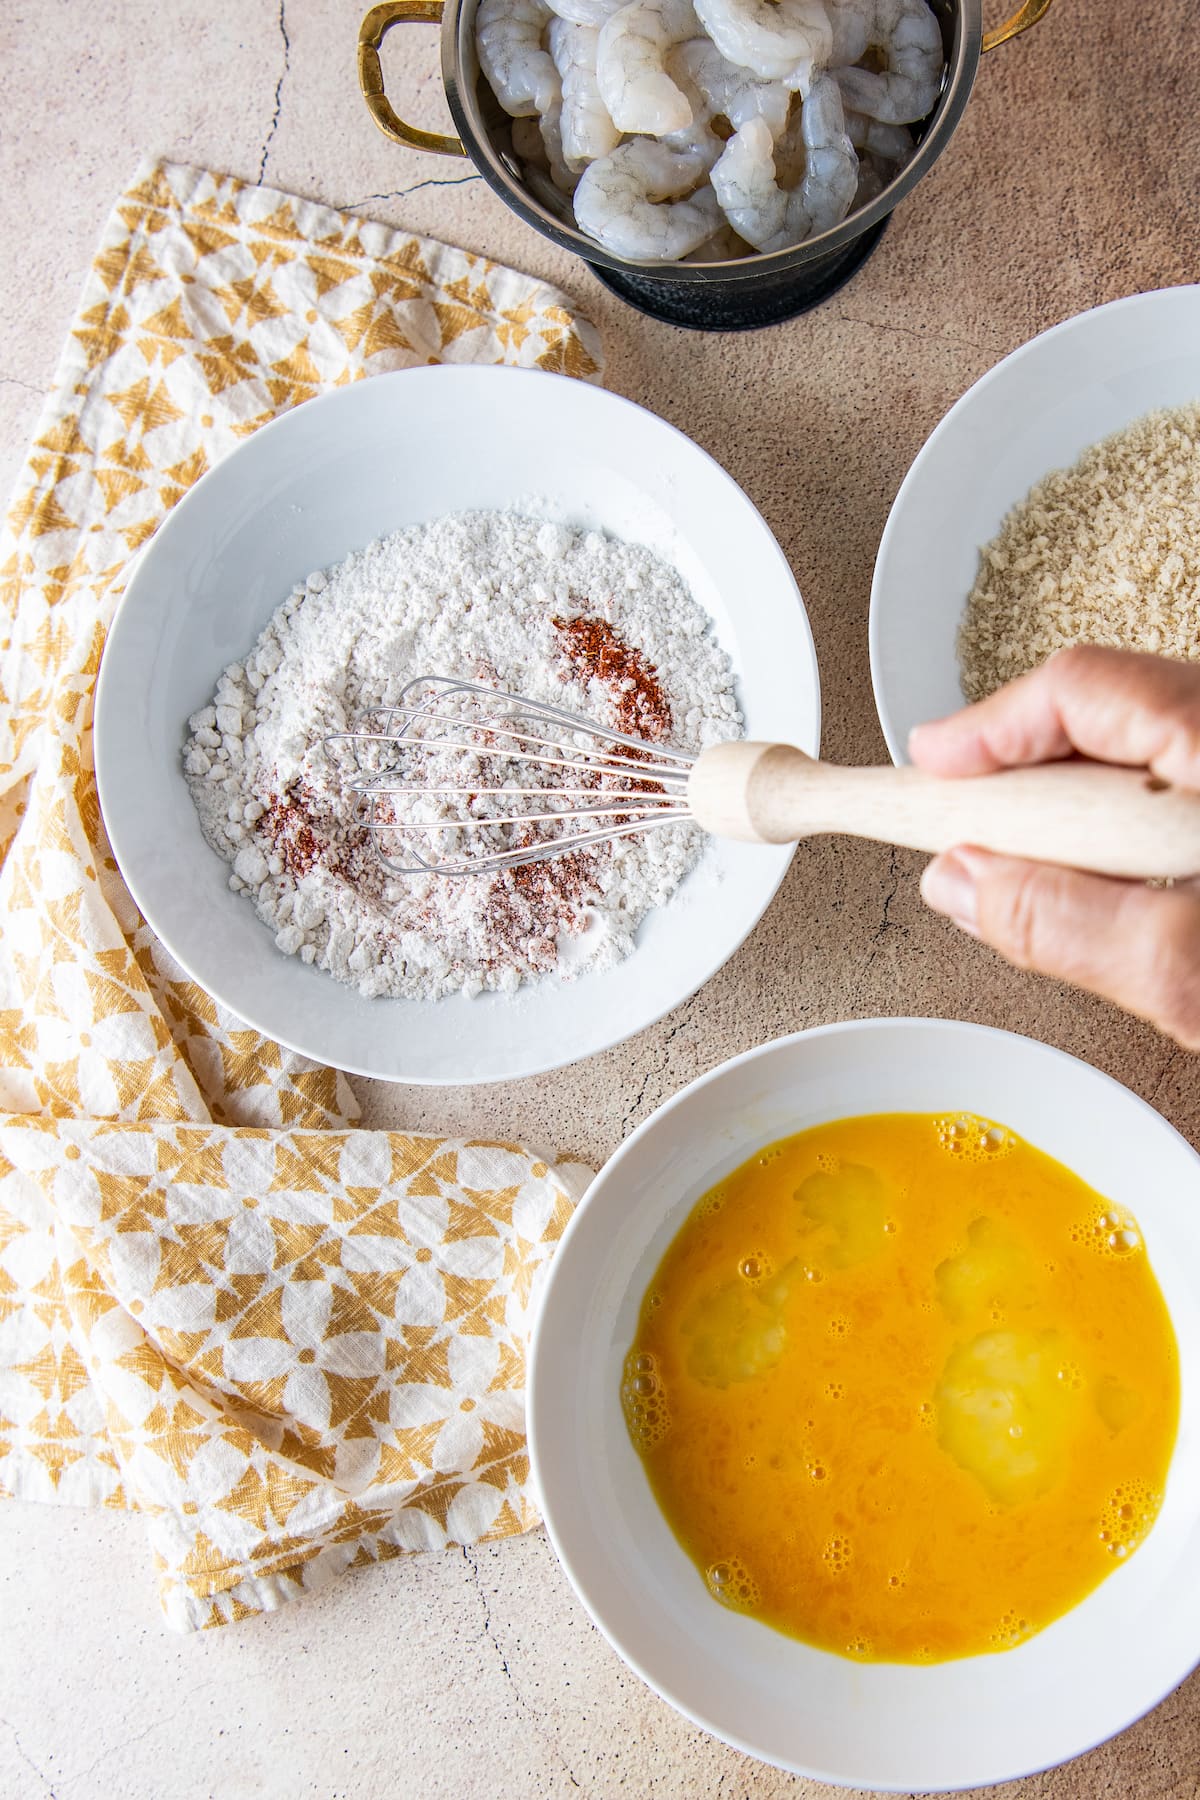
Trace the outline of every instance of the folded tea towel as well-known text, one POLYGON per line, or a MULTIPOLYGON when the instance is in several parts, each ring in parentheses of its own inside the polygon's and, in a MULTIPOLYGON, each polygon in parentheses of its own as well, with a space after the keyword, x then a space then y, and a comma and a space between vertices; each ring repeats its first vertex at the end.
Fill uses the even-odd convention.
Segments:
POLYGON ((244 1028, 183 975, 140 919, 107 848, 90 758, 92 695, 103 640, 131 557, 193 481, 257 426, 324 389, 390 369, 443 360, 505 362, 600 378, 596 331, 546 285, 456 249, 200 170, 150 163, 118 202, 98 254, 0 545, 0 1358, 0 1490, 22 1498, 133 1507, 146 1515, 166 1618, 180 1628, 221 1624, 280 1604, 345 1569, 412 1549, 505 1536, 535 1523, 522 1421, 529 1298, 587 1176, 516 1145, 360 1130, 347 1083, 244 1028))

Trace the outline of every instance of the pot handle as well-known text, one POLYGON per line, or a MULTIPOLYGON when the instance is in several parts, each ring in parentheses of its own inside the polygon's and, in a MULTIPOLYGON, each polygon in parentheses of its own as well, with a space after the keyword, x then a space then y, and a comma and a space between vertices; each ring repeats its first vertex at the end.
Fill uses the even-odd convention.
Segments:
POLYGON ((357 56, 358 78, 363 97, 376 124, 385 135, 409 148, 429 153, 466 157, 468 152, 456 136, 423 131, 404 122, 395 111, 386 95, 379 51, 383 38, 394 25, 401 23, 426 22, 440 23, 443 12, 443 0, 382 0, 364 15, 359 30, 357 56))
POLYGON ((992 30, 984 33, 982 41, 982 51, 987 52, 1010 40, 1040 21, 1048 11, 1054 0, 1025 0, 1016 13, 1004 23, 992 30))

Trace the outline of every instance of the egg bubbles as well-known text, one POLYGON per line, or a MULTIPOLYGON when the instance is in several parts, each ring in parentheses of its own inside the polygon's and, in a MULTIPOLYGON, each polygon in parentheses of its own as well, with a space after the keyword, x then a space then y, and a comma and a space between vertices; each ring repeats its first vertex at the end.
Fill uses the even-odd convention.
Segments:
POLYGON ((1180 1416, 1179 1358, 1169 1316, 1134 1218, 999 1123, 967 1115, 891 1113, 833 1121, 763 1147, 697 1203, 652 1276, 622 1373, 621 1398, 627 1426, 662 1512, 714 1600, 815 1646, 861 1661, 928 1663, 1013 1648, 1070 1609, 1138 1549, 1157 1515, 1180 1416))

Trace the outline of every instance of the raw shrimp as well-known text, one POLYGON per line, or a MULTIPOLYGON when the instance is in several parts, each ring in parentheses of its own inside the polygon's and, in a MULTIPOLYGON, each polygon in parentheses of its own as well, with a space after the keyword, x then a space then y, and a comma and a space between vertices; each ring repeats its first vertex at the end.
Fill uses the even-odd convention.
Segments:
POLYGON ((943 44, 938 23, 925 0, 874 0, 874 13, 868 45, 879 51, 886 65, 881 71, 839 66, 837 73, 846 106, 889 124, 905 124, 924 119, 938 98, 944 64, 943 44))
POLYGON ((706 175, 723 151, 725 140, 716 133, 706 121, 697 120, 691 125, 677 132, 665 134, 659 141, 675 154, 691 157, 706 175))
POLYGON ((859 156, 858 185, 853 204, 856 211, 868 204, 880 194, 912 157, 916 143, 907 127, 890 124, 848 111, 845 116, 846 130, 859 156))
POLYGON ((528 118, 514 121, 512 132, 513 149, 526 165, 527 181, 531 170, 547 171, 554 187, 560 194, 572 195, 578 182, 578 172, 570 167, 564 155, 561 128, 561 103, 556 101, 537 119, 528 118))
POLYGON ((575 216, 580 228, 615 254, 632 261, 677 260, 691 252, 717 231, 723 220, 714 192, 704 181, 706 167, 702 157, 680 152, 649 138, 634 138, 586 167, 574 197, 575 216))
POLYGON ((706 30, 726 60, 748 69, 767 81, 782 81, 786 87, 806 93, 814 74, 828 66, 834 36, 823 0, 696 0, 696 9, 706 30))
POLYGON ((686 54, 696 44, 707 44, 707 40, 697 38, 675 47, 668 55, 666 63, 667 72, 681 89, 691 109, 692 119, 690 125, 672 132, 663 134, 660 141, 675 153, 694 157, 707 173, 723 151, 724 139, 713 129, 712 121, 716 116, 716 109, 691 75, 692 61, 686 54))
POLYGON ((800 130, 806 153, 805 173, 799 191, 811 234, 825 231, 840 223, 849 210, 857 183, 857 155, 845 130, 843 104, 837 83, 827 73, 814 81, 801 109, 800 130))
POLYGON ((828 75, 814 81, 801 113, 801 134, 806 153, 803 179, 791 192, 779 186, 769 131, 761 119, 750 120, 731 138, 710 177, 726 219, 741 236, 760 250, 770 252, 794 245, 841 222, 852 205, 858 183, 858 160, 844 129, 842 107, 837 85, 828 75))
POLYGON ((769 130, 761 120, 751 120, 729 140, 711 175, 712 186, 728 223, 758 250, 773 251, 799 241, 806 231, 790 228, 788 216, 791 195, 777 184, 769 130))
MULTIPOLYGON (((913 136, 906 126, 891 124, 848 109, 845 113, 845 129, 852 143, 860 154, 867 153, 880 168, 898 169, 910 160, 915 149, 913 136)), ((838 71, 839 86, 842 71, 838 71)))
POLYGON ((560 81, 551 56, 540 44, 552 12, 544 0, 481 0, 476 21, 477 45, 481 67, 500 105, 513 117, 530 117, 544 113, 560 97, 560 81))
MULTIPOLYGON (((531 195, 555 218, 567 224, 573 223, 570 197, 555 185, 551 176, 544 155, 537 158, 523 158, 522 174, 525 185, 531 195)), ((578 176, 572 176, 572 180, 577 182, 578 176)))
POLYGON ((826 0, 833 37, 829 66, 838 69, 857 63, 864 55, 870 43, 876 12, 876 0, 826 0))
POLYGON ((717 231, 680 260, 687 263, 709 263, 723 261, 741 260, 754 253, 753 248, 726 223, 720 226, 717 231))
POLYGON ((629 0, 552 0, 552 10, 559 18, 597 29, 629 0))
POLYGON ((511 129, 511 142, 514 153, 527 168, 531 166, 549 172, 549 166, 537 119, 531 116, 514 119, 511 129))
POLYGON ((854 212, 870 204, 884 189, 887 184, 883 176, 872 162, 860 159, 856 190, 852 206, 854 212))
POLYGON ((568 162, 564 150, 561 119, 562 111, 561 102, 556 100, 539 118, 539 129, 555 187, 565 194, 574 194, 580 174, 568 162))
POLYGON ((780 83, 764 81, 745 68, 729 63, 709 39, 699 36, 682 43, 669 55, 667 67, 691 102, 694 118, 707 126, 715 118, 724 118, 736 129, 753 117, 762 117, 776 139, 787 124, 793 94, 780 83))
POLYGON ((599 93, 613 121, 621 132, 642 132, 657 136, 681 130, 692 122, 692 109, 684 93, 666 71, 665 59, 672 46, 698 34, 699 24, 690 0, 633 0, 607 19, 598 36, 596 71, 599 93))
POLYGON ((568 168, 580 169, 592 160, 608 154, 620 142, 620 136, 600 96, 595 75, 596 47, 599 34, 596 29, 556 17, 551 20, 548 36, 548 46, 562 83, 560 128, 562 156, 568 168))
POLYGON ((776 140, 773 153, 776 183, 788 192, 794 189, 803 181, 807 159, 807 150, 801 130, 802 109, 797 96, 794 109, 784 130, 776 140))

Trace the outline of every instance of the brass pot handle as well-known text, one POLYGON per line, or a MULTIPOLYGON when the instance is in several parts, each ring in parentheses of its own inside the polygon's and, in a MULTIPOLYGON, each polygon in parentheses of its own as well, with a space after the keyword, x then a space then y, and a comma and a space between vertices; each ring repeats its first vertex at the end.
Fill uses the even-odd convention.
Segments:
POLYGON ((358 78, 363 96, 377 126, 390 138, 410 148, 429 153, 466 157, 469 153, 456 136, 423 131, 404 122, 395 111, 386 95, 379 51, 384 36, 395 24, 418 22, 441 23, 444 0, 382 0, 364 15, 359 30, 357 56, 358 78))
POLYGON ((987 52, 1010 40, 1039 22, 1049 10, 1053 0, 1025 0, 1016 13, 1003 24, 983 34, 982 51, 987 52))

